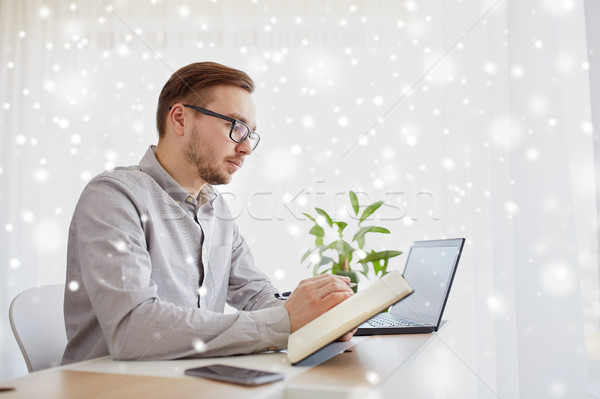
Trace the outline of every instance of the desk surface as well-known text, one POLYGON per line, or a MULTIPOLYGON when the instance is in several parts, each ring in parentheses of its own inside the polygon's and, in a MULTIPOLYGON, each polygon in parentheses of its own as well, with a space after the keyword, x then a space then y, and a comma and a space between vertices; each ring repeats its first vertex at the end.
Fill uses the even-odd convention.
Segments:
POLYGON ((134 398, 194 397, 200 394, 204 397, 270 399, 283 398, 290 399, 308 397, 312 399, 327 398, 361 398, 378 397, 398 394, 398 374, 438 340, 434 333, 390 336, 354 337, 355 346, 314 367, 291 366, 285 353, 274 353, 206 359, 189 359, 173 361, 157 361, 125 362, 102 358, 33 373, 28 376, 1 383, 0 387, 15 387, 14 391, 0 392, 0 399, 19 398, 79 398, 83 397, 110 398, 134 398), (183 375, 185 369, 215 363, 219 363, 279 372, 285 375, 284 381, 256 387, 246 387, 183 375))

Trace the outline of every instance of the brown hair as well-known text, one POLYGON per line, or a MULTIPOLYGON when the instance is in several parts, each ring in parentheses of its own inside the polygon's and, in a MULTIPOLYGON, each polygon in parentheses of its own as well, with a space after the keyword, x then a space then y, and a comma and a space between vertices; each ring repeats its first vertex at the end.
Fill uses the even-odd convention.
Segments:
POLYGON ((240 87, 246 90, 251 94, 254 90, 254 82, 245 72, 212 62, 196 62, 181 68, 174 73, 165 84, 159 96, 156 119, 159 137, 164 137, 165 133, 165 124, 169 108, 178 102, 200 106, 205 106, 210 100, 212 87, 219 85, 231 85, 240 87))

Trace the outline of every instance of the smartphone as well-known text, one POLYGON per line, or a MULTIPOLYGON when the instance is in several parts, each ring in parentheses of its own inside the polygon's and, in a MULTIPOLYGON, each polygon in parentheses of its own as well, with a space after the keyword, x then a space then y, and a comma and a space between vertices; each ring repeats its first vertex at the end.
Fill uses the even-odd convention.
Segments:
POLYGON ((184 370, 186 375, 208 378, 245 385, 259 385, 282 380, 284 378, 283 374, 230 366, 226 365, 215 364, 207 366, 189 369, 184 370))

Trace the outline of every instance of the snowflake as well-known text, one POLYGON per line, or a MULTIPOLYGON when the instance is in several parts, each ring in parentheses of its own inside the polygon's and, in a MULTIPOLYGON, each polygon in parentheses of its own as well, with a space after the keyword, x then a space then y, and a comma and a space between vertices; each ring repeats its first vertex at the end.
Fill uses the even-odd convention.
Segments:
POLYGON ((80 285, 78 281, 72 280, 74 281, 70 281, 68 285, 68 289, 73 292, 77 291, 79 289, 80 285))
POLYGON ((202 352, 206 350, 206 344, 200 339, 194 339, 192 342, 193 347, 198 353, 202 352))
POLYGON ((20 260, 16 258, 11 258, 9 262, 9 266, 13 269, 18 269, 21 265, 21 264, 20 260))

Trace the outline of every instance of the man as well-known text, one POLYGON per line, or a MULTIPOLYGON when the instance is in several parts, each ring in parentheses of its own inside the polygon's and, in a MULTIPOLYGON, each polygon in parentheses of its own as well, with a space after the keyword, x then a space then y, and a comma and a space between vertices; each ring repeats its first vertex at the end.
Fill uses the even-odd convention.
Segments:
MULTIPOLYGON (((255 108, 252 98, 254 83, 245 73, 216 63, 194 63, 176 71, 165 85, 159 97, 157 113, 158 145, 150 147, 138 165, 105 172, 93 179, 84 190, 74 213, 69 234, 65 303, 65 318, 68 341, 63 360, 65 364, 110 354, 115 359, 170 359, 201 356, 217 356, 258 352, 285 348, 289 334, 352 295, 345 277, 324 275, 302 281, 285 302, 274 296, 277 291, 255 266, 249 249, 222 198, 212 186, 228 183, 260 141, 256 133, 255 108), (233 314, 223 314, 225 302, 239 310, 233 314)), ((351 339, 351 332, 342 339, 351 339)))

